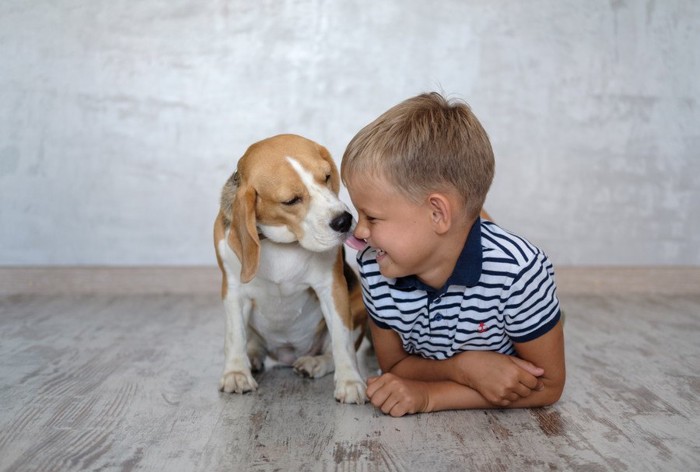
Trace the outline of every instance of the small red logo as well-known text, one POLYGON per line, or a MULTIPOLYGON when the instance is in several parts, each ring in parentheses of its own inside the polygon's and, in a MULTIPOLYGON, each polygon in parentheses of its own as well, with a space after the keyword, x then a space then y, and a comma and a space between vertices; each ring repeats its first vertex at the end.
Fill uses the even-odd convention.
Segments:
POLYGON ((484 322, 481 322, 478 327, 479 334, 480 333, 484 333, 487 329, 484 322))

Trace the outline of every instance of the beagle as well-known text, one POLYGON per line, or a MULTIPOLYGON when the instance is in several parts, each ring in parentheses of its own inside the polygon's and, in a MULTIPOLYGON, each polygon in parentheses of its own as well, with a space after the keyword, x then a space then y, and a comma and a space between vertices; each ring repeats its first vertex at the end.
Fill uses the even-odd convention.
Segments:
POLYGON ((241 393, 257 390, 257 383, 250 372, 263 370, 265 358, 290 366, 303 376, 319 378, 335 370, 335 398, 342 403, 364 403, 366 386, 358 370, 355 351, 361 341, 366 318, 357 277, 344 260, 342 246, 352 227, 352 217, 338 197, 340 182, 338 169, 326 148, 303 137, 288 134, 275 136, 251 145, 237 163, 237 169, 222 188, 220 211, 214 224, 214 241, 218 264, 222 273, 222 295, 225 312, 225 363, 219 386, 220 391, 241 393))

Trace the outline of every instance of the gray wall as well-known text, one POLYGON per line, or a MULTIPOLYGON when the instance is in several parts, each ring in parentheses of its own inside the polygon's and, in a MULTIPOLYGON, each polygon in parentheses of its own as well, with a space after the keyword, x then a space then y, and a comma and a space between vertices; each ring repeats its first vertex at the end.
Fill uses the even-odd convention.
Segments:
POLYGON ((497 157, 497 176, 486 207, 502 226, 527 237, 545 249, 558 265, 700 265, 700 49, 700 2, 692 0, 474 1, 334 1, 328 0, 244 1, 146 0, 132 3, 110 0, 0 1, 0 265, 50 265, 73 264, 136 265, 214 264, 210 227, 217 211, 219 190, 248 144, 278 132, 296 132, 325 144, 339 161, 345 146, 357 130, 393 104, 417 93, 435 89, 467 100, 490 133, 497 157))

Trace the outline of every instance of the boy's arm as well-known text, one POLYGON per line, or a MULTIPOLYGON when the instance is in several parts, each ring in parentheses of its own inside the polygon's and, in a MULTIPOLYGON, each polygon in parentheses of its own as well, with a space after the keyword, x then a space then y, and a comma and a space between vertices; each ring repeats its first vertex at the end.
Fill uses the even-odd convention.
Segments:
POLYGON ((546 406, 558 401, 563 391, 566 376, 564 346, 563 325, 561 319, 552 329, 534 340, 522 343, 514 343, 518 357, 486 352, 464 352, 452 358, 457 365, 453 369, 457 376, 453 380, 476 389, 495 406, 517 408, 546 406), (538 385, 533 388, 529 374, 537 376, 538 385), (513 366, 502 360, 508 359, 521 368, 513 370, 513 366), (501 370, 500 374, 493 370, 501 370), (487 355, 502 357, 488 357, 487 355))
POLYGON ((529 397, 520 399, 510 404, 509 407, 524 407, 543 406, 552 404, 559 400, 563 391, 566 377, 565 360, 565 351, 563 329, 563 323, 561 319, 552 329, 543 335, 529 342, 514 344, 519 356, 523 359, 527 360, 544 369, 544 374, 540 377, 545 387, 539 391, 535 391, 529 397))
POLYGON ((399 335, 392 330, 379 328, 370 318, 370 324, 376 356, 383 375, 367 379, 367 394, 372 404, 387 414, 398 417, 406 414, 453 409, 484 408, 494 407, 478 391, 447 379, 449 371, 444 361, 431 360, 407 354, 404 350, 399 335))
POLYGON ((396 417, 416 413, 456 409, 491 408, 495 407, 476 391, 466 386, 450 381, 419 381, 402 378, 394 374, 388 373, 378 377, 368 378, 367 394, 372 404, 386 414, 396 417))
POLYGON ((559 321, 556 326, 540 337, 528 342, 515 344, 516 349, 521 357, 544 369, 544 373, 540 378, 543 384, 543 388, 536 390, 532 390, 526 395, 522 395, 512 400, 506 399, 500 402, 488 402, 476 391, 462 385, 451 382, 420 382, 406 387, 424 391, 426 396, 426 409, 421 411, 434 411, 446 409, 485 408, 501 407, 516 408, 537 407, 550 405, 558 401, 563 391, 566 376, 565 369, 564 339, 562 322, 559 321))
POLYGON ((370 321, 377 359, 383 372, 394 374, 405 379, 430 382, 449 381, 465 386, 476 393, 477 398, 470 394, 464 398, 472 405, 461 408, 483 408, 489 406, 513 407, 532 406, 540 406, 555 402, 561 394, 565 378, 564 365, 563 338, 561 323, 540 338, 526 343, 517 344, 516 348, 522 359, 493 352, 473 351, 462 353, 448 360, 438 361, 407 354, 403 349, 400 337, 393 330, 380 328, 370 321))
POLYGON ((493 404, 501 405, 505 399, 511 401, 520 397, 529 395, 531 390, 542 388, 542 383, 538 378, 543 372, 537 366, 516 357, 488 351, 467 351, 445 360, 433 360, 406 353, 398 334, 392 330, 378 327, 370 318, 370 326, 375 351, 382 372, 395 374, 402 378, 432 382, 447 380, 458 383, 478 391, 493 404))

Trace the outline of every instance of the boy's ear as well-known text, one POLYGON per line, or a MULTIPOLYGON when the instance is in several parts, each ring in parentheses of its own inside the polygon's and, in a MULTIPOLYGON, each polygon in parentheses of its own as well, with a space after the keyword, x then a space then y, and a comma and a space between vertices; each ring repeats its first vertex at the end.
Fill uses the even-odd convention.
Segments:
POLYGON ((428 203, 431 214, 431 221, 434 231, 438 234, 444 234, 450 229, 453 223, 453 206, 451 200, 446 195, 439 193, 433 193, 428 196, 428 203))

